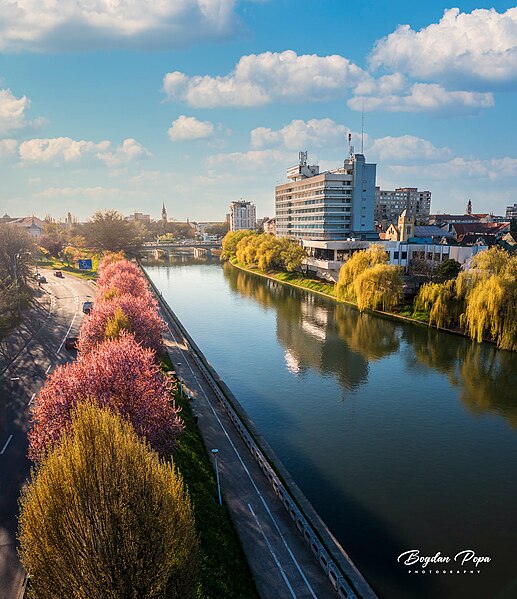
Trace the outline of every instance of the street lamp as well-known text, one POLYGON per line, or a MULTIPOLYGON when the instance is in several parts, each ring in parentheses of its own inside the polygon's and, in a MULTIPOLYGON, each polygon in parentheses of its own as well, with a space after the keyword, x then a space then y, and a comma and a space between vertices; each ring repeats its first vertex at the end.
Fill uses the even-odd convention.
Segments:
POLYGON ((214 457, 216 474, 217 485, 218 489, 218 493, 219 505, 222 506, 222 501, 220 484, 219 473, 217 455, 219 451, 217 448, 210 450, 214 457))
POLYGON ((180 396, 183 400, 183 387, 182 383, 180 369, 181 371, 181 362, 178 362, 177 365, 177 370, 178 378, 180 389, 180 396))

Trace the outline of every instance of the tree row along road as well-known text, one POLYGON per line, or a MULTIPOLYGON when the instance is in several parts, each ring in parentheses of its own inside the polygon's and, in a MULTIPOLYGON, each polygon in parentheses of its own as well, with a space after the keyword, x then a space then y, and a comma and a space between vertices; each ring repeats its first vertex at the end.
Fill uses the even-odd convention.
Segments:
POLYGON ((43 287, 52 295, 51 312, 33 338, 10 365, 0 378, 0 595, 2 599, 15 599, 19 597, 24 578, 24 573, 18 559, 16 541, 18 502, 20 491, 29 474, 30 463, 27 457, 27 430, 30 406, 48 374, 58 365, 68 361, 73 357, 64 347, 65 337, 77 335, 83 318, 82 303, 93 298, 95 291, 93 285, 75 277, 66 276, 62 279, 52 276, 52 272, 42 271, 48 282, 43 287))
POLYGON ((193 398, 192 408, 198 422, 207 451, 217 447, 221 488, 257 584, 260 596, 266 599, 327 599, 334 599, 338 596, 298 534, 281 503, 275 494, 232 423, 229 419, 190 353, 183 337, 172 321, 162 313, 167 323, 166 345, 174 365, 178 370, 186 393, 193 398))

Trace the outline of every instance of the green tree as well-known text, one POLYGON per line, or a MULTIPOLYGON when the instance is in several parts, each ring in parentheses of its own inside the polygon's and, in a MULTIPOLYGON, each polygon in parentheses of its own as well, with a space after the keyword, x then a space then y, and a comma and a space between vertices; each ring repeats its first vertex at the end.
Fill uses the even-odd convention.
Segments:
POLYGON ((125 220, 122 214, 114 210, 97 211, 88 222, 84 226, 84 235, 88 246, 103 251, 117 252, 122 251, 130 255, 136 254, 142 245, 145 234, 142 226, 138 223, 125 220))
POLYGON ((102 598, 112 599, 142 598, 151 599, 192 597, 196 588, 197 543, 191 504, 181 478, 172 465, 161 461, 148 445, 139 440, 131 425, 107 409, 100 409, 89 404, 81 404, 74 413, 72 428, 64 435, 60 444, 32 473, 32 480, 22 493, 20 504, 19 533, 21 561, 30 577, 29 597, 41 599, 61 597, 84 599, 102 598))
POLYGON ((131 332, 128 319, 121 307, 117 306, 112 317, 107 320, 105 328, 105 339, 115 339, 119 338, 121 331, 131 332))
POLYGON ((462 268, 460 263, 453 259, 448 258, 440 263, 437 267, 434 274, 438 282, 444 282, 452 279, 456 279, 462 268))
POLYGON ((226 234, 222 242, 222 258, 226 260, 230 260, 236 257, 237 245, 241 239, 247 236, 254 235, 256 232, 249 230, 241 230, 237 231, 231 231, 226 234))
POLYGON ((463 303, 457 293, 456 288, 456 281, 452 279, 443 283, 434 283, 430 282, 422 285, 415 299, 415 309, 429 312, 429 325, 435 325, 440 328, 444 327, 457 326, 459 322, 459 317, 463 309, 463 303))
POLYGON ((229 229, 229 225, 226 221, 219 223, 215 223, 206 227, 205 232, 209 235, 215 235, 223 237, 228 233, 229 229))

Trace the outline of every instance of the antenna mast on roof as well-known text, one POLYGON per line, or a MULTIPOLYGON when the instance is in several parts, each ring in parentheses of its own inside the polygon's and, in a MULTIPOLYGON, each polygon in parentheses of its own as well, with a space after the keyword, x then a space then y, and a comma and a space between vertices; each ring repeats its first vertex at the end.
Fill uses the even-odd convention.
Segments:
POLYGON ((361 128, 361 154, 364 154, 364 111, 365 101, 363 96, 362 103, 362 109, 361 128))

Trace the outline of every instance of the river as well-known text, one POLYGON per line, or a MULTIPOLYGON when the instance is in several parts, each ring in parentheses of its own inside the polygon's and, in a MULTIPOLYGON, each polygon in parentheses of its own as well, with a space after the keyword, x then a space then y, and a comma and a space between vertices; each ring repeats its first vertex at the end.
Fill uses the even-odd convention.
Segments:
POLYGON ((326 298, 257 277, 220 262, 201 262, 177 257, 165 266, 147 266, 148 273, 199 346, 239 400, 312 504, 381 598, 506 599, 517 597, 517 466, 517 355, 447 333, 364 314, 326 298), (447 555, 451 561, 430 572, 396 561, 407 550, 420 550, 420 556, 447 555), (476 567, 470 561, 461 566, 453 558, 464 549, 491 560, 476 567))

